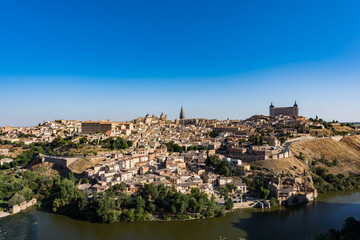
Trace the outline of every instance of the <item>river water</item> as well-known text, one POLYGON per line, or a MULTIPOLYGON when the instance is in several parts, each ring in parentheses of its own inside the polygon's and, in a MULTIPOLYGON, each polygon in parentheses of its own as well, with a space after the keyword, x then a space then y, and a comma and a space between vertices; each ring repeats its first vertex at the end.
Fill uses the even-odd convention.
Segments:
POLYGON ((221 235, 230 240, 236 240, 242 237, 250 240, 255 239, 310 239, 313 234, 321 232, 327 232, 331 227, 340 228, 346 218, 352 216, 360 220, 360 192, 335 192, 321 195, 317 200, 306 205, 293 208, 278 207, 270 210, 254 209, 238 210, 223 217, 202 220, 167 222, 139 222, 131 223, 99 224, 76 220, 60 215, 53 214, 33 209, 22 213, 0 219, 0 240, 7 239, 38 239, 43 240, 54 239, 100 239, 104 240, 121 239, 136 240, 140 239, 159 240, 166 240, 171 239, 178 240, 197 239, 217 240, 221 235))

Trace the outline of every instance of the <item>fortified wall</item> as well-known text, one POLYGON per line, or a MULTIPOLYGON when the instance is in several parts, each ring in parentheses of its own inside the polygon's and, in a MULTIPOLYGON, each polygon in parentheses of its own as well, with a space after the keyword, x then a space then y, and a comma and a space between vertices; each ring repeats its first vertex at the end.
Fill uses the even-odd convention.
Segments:
POLYGON ((79 158, 68 157, 52 156, 51 156, 40 154, 41 160, 41 162, 49 162, 54 163, 61 166, 66 167, 66 168, 74 162, 78 160, 79 158))
POLYGON ((247 152, 249 153, 243 154, 237 154, 231 153, 233 154, 225 153, 221 153, 224 155, 228 157, 234 158, 238 158, 245 161, 250 161, 265 160, 278 159, 282 159, 291 157, 291 153, 290 149, 286 149, 288 150, 281 151, 269 150, 270 151, 265 150, 261 151, 255 151, 251 150, 247 152))
POLYGON ((26 209, 27 208, 36 204, 37 203, 37 199, 35 198, 33 198, 29 201, 25 201, 19 204, 20 205, 15 205, 12 207, 10 211, 14 214, 26 209))

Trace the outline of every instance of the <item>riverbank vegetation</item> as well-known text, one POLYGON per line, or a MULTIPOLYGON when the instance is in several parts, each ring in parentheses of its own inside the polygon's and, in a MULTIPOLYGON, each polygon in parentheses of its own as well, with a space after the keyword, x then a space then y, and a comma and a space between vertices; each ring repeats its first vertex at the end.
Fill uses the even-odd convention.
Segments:
POLYGON ((210 197, 196 188, 192 188, 191 193, 186 194, 178 192, 172 187, 161 185, 146 184, 139 187, 139 191, 131 195, 125 192, 126 187, 123 183, 112 186, 110 189, 100 193, 95 193, 91 196, 86 192, 79 191, 77 187, 79 183, 70 172, 69 177, 65 178, 58 175, 51 176, 43 174, 42 169, 34 171, 22 171, 4 173, 0 171, 0 199, 2 211, 22 202, 29 200, 34 197, 38 199, 39 204, 43 209, 62 214, 67 215, 74 218, 96 222, 103 222, 110 223, 122 221, 127 222, 153 220, 184 220, 213 217, 225 215, 226 210, 231 210, 233 206, 232 201, 227 200, 225 205, 216 205, 214 195, 210 197))
POLYGON ((331 173, 327 173, 330 172, 325 168, 318 166, 316 167, 312 167, 311 170, 313 174, 313 178, 314 184, 319 193, 323 193, 327 191, 336 191, 351 190, 360 189, 360 176, 350 173, 348 175, 340 174, 335 175, 331 173))
POLYGON ((49 189, 52 189, 53 183, 52 177, 42 174, 42 169, 38 169, 37 171, 24 171, 10 172, 5 175, 4 171, 0 171, 0 196, 1 206, 2 210, 5 210, 24 201, 27 201, 34 197, 40 200, 46 199, 50 197, 50 193, 49 189))
POLYGON ((360 221, 359 221, 352 217, 350 217, 345 220, 343 227, 339 230, 334 229, 334 228, 330 229, 327 233, 319 234, 316 235, 312 238, 315 240, 353 240, 360 239, 360 221))
POLYGON ((112 223, 122 221, 127 222, 153 220, 185 220, 209 217, 225 215, 225 206, 216 205, 214 195, 209 199, 208 195, 195 188, 188 194, 184 194, 176 191, 171 187, 160 185, 146 184, 140 187, 139 192, 133 195, 129 195, 125 193, 125 186, 123 183, 112 186, 110 189, 100 193, 95 193, 90 199, 86 192, 78 192, 72 180, 66 178, 55 184, 54 193, 51 200, 53 212, 61 213, 76 218, 98 222, 112 223))

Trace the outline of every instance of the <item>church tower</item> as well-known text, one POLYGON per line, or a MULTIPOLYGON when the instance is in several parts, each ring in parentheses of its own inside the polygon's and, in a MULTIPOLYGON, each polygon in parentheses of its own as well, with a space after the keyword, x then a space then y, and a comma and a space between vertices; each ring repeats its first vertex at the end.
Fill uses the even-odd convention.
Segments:
POLYGON ((275 116, 274 107, 273 103, 271 101, 271 104, 269 108, 269 116, 275 116))
POLYGON ((299 117, 299 109, 297 104, 295 100, 295 103, 293 107, 293 116, 295 117, 299 117))
POLYGON ((185 119, 185 115, 183 109, 183 105, 181 108, 179 119, 181 120, 185 119))

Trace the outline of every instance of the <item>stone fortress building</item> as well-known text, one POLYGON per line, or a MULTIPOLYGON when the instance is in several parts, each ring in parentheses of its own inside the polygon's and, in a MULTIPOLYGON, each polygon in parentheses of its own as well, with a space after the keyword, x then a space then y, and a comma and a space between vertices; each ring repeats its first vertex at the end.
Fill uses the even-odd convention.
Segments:
POLYGON ((281 116, 279 115, 286 116, 299 117, 299 109, 297 104, 295 100, 295 105, 294 103, 293 107, 275 107, 272 102, 269 108, 269 114, 271 117, 276 116, 281 116))

